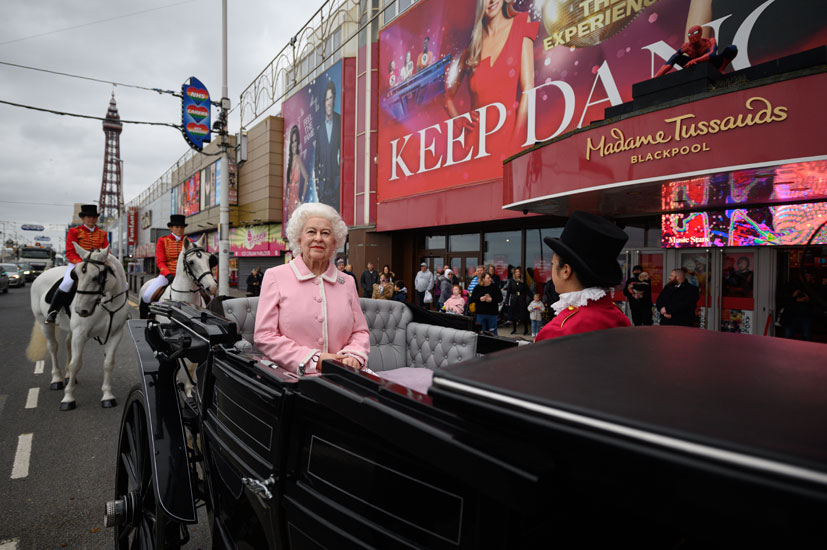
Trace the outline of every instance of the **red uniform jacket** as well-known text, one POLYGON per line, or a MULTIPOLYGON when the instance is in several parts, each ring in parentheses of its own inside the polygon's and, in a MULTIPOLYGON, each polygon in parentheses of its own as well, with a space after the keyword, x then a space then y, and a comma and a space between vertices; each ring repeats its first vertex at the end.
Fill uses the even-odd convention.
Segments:
POLYGON ((158 239, 156 246, 156 264, 160 271, 161 275, 165 276, 169 274, 176 275, 178 257, 183 247, 183 243, 187 236, 178 241, 171 233, 158 239))
POLYGON ((90 231, 85 225, 80 225, 69 229, 66 239, 66 246, 65 257, 67 261, 76 264, 83 261, 81 257, 76 253, 73 243, 77 242, 84 250, 100 249, 107 248, 109 245, 106 232, 99 228, 95 227, 94 231, 90 231))
POLYGON ((610 328, 631 326, 629 319, 613 302, 610 296, 606 295, 598 300, 589 302, 584 306, 580 307, 570 306, 562 311, 541 329, 534 341, 539 341, 568 335, 610 328))

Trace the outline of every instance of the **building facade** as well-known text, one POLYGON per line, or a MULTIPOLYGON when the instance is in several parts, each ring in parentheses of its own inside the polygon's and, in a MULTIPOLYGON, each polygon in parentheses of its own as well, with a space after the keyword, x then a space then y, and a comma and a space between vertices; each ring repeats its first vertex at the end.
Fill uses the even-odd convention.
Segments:
MULTIPOLYGON (((816 100, 799 90, 823 89, 814 57, 789 59, 827 43, 825 8, 817 0, 688 2, 677 0, 591 1, 572 3, 515 0, 493 10, 482 0, 359 1, 330 0, 300 29, 240 97, 241 124, 248 141, 248 159, 238 165, 238 205, 231 209, 232 224, 254 249, 265 239, 272 263, 283 261, 282 224, 299 203, 318 200, 338 208, 350 227, 347 249, 340 251, 359 273, 368 261, 389 265, 410 287, 421 260, 432 268, 451 265, 466 285, 478 264, 492 265, 503 279, 511 266, 522 266, 537 293, 550 280, 550 250, 542 244, 545 236, 557 236, 572 210, 595 211, 613 220, 631 236, 620 260, 628 270, 638 263, 653 273, 654 288, 662 287, 672 267, 686 267, 700 292, 697 324, 709 329, 774 334, 789 285, 808 271, 821 283, 824 255, 804 248, 806 231, 822 219, 826 196, 810 190, 803 196, 795 189, 822 185, 827 142, 818 129, 816 100), (645 133, 638 127, 666 118, 696 116, 708 108, 710 120, 725 120, 727 108, 757 120, 765 100, 787 109, 789 119, 723 132, 719 123, 714 138, 689 140, 687 154, 647 142, 675 130, 674 124, 645 133), (647 90, 646 84, 688 39, 687 30, 702 25, 704 38, 739 50, 724 74, 686 81, 671 74, 659 78, 680 84, 647 90), (737 289, 730 283, 750 270, 751 289, 737 289), (803 112, 811 113, 809 130, 793 122, 803 112), (627 147, 627 138, 643 139, 639 152, 627 147), (787 227, 778 231, 776 220, 785 211, 787 227), (773 147, 754 147, 764 139, 773 139, 773 147)), ((189 210, 184 206, 192 230, 210 233, 218 211, 205 202, 196 213, 189 210)), ((211 179, 207 160, 180 171, 172 187, 183 185, 199 173, 200 188, 211 179)), ((683 125, 678 132, 699 132, 683 125)), ((823 233, 813 240, 824 245, 823 233)))

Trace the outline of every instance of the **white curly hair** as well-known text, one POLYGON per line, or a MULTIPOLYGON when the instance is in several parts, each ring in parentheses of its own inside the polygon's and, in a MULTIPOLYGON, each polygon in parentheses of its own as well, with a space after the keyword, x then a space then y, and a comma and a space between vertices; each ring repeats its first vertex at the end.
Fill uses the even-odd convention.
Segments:
POLYGON ((309 202, 301 205, 293 212, 287 224, 286 233, 290 248, 294 257, 298 257, 301 253, 300 238, 303 228, 309 218, 317 217, 327 219, 332 223, 335 246, 331 253, 331 257, 336 254, 336 250, 344 246, 348 231, 347 226, 337 211, 330 206, 321 203, 309 202))

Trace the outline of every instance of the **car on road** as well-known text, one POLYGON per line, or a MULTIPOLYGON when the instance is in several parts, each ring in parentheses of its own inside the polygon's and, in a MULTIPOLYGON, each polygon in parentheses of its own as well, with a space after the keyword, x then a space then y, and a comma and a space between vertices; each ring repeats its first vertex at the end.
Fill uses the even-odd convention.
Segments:
POLYGON ((116 463, 115 500, 107 503, 105 525, 114 527, 117 548, 178 548, 188 540, 186 525, 197 522, 196 508, 205 503, 215 548, 371 548, 396 549, 602 548, 630 542, 635 548, 822 548, 827 537, 827 379, 823 344, 672 326, 614 328, 570 336, 480 355, 481 335, 412 319, 417 309, 397 315, 385 301, 360 299, 370 331, 369 373, 324 359, 319 372, 299 377, 256 353, 251 341, 258 297, 223 301, 223 316, 172 301, 150 309, 164 321, 130 320, 127 325, 138 356, 141 379, 124 406, 116 463), (198 366, 190 395, 175 379, 186 359, 198 366), (431 371, 431 386, 419 390, 400 384, 425 372, 431 371))
POLYGON ((20 287, 25 286, 25 276, 23 271, 17 264, 11 263, 2 263, 0 266, 6 273, 8 277, 10 287, 20 287))
POLYGON ((9 286, 9 278, 5 271, 0 266, 0 293, 4 294, 8 292, 9 286))
POLYGON ((19 262, 17 264, 25 277, 25 282, 31 282, 35 279, 36 275, 35 271, 31 265, 25 262, 19 262))

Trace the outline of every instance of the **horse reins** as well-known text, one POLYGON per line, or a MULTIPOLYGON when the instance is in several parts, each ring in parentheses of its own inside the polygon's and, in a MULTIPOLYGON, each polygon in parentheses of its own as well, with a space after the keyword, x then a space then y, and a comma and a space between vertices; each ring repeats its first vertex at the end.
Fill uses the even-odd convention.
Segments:
MULTIPOLYGON (((205 304, 209 302, 209 293, 200 281, 205 277, 212 274, 211 269, 206 270, 198 276, 193 273, 187 259, 190 255, 195 255, 200 259, 202 256, 202 252, 209 253, 203 248, 197 246, 187 250, 184 254, 182 261, 185 273, 196 285, 197 289, 185 290, 178 290, 173 288, 170 283, 170 289, 172 292, 185 293, 191 293, 200 292, 201 296, 205 303, 205 304)), ((212 264, 212 254, 209 262, 212 264)))

